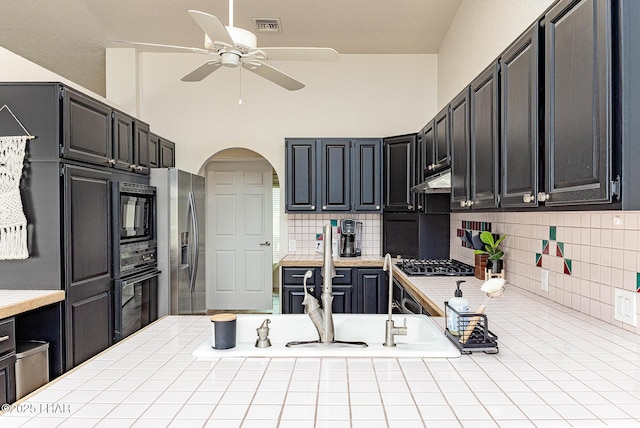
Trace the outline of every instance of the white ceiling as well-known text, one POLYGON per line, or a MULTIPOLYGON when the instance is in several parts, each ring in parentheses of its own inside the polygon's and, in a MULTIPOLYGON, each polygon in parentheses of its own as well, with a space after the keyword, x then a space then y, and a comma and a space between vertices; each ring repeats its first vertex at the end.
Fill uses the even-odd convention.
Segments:
MULTIPOLYGON (((228 25, 228 0, 0 0, 0 45, 99 94, 105 94, 105 48, 110 40, 123 40, 198 47, 203 45, 203 34, 186 10, 193 9, 219 16, 228 25)), ((436 54, 462 0, 234 0, 234 25, 255 32, 252 18, 281 18, 282 33, 277 34, 258 33, 258 46, 294 46, 331 47, 343 54, 436 54)))

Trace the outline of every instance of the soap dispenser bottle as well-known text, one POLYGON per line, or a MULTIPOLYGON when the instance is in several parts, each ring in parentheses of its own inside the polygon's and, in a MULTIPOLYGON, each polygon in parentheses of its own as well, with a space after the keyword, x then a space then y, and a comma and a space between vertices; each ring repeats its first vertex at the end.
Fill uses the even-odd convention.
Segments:
POLYGON ((463 294, 460 286, 465 280, 456 280, 456 289, 453 298, 448 301, 449 306, 457 312, 449 311, 449 315, 447 321, 447 328, 451 334, 457 335, 464 331, 465 326, 459 324, 458 313, 469 313, 469 304, 467 299, 463 298, 463 294))

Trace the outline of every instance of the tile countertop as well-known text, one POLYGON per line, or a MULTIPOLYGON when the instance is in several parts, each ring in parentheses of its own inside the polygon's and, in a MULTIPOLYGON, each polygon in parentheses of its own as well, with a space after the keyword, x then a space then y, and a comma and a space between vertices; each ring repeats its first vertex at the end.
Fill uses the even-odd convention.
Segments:
MULTIPOLYGON (((491 355, 480 352, 452 359, 388 358, 224 358, 213 362, 195 361, 190 352, 209 337, 210 322, 207 316, 172 316, 163 318, 23 399, 2 416, 1 426, 120 426, 293 427, 429 427, 490 426, 560 427, 609 425, 640 426, 640 337, 509 285, 502 297, 490 300, 486 311, 491 331, 497 335, 500 353, 491 355)), ((410 279, 414 286, 440 305, 452 296, 456 277, 423 278, 410 279)), ((473 309, 482 301, 481 282, 471 277, 461 286, 473 309)), ((443 318, 433 318, 442 327, 443 318)))
POLYGON ((9 317, 41 307, 64 300, 65 296, 64 291, 58 290, 0 290, 0 319, 9 317))

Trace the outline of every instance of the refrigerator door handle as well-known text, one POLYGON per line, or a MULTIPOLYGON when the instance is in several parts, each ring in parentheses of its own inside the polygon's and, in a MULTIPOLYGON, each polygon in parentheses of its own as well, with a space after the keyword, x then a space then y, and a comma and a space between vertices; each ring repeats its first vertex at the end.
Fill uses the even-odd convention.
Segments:
POLYGON ((190 249, 191 257, 190 287, 190 291, 192 294, 195 290, 196 277, 198 268, 199 248, 199 238, 198 221, 194 195, 193 192, 189 192, 189 206, 191 214, 191 218, 193 238, 190 243, 191 247, 190 249))

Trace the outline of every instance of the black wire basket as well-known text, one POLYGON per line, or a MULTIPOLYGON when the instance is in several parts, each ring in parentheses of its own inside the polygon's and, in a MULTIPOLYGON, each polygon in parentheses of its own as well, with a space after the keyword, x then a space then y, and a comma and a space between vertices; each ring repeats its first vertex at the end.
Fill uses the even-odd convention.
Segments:
POLYGON ((469 354, 475 351, 481 351, 488 353, 494 354, 499 352, 497 341, 497 336, 490 331, 488 327, 488 320, 486 314, 481 314, 466 312, 458 312, 445 301, 445 334, 453 343, 457 345, 463 354, 469 354), (454 322, 449 321, 453 316, 454 322))

